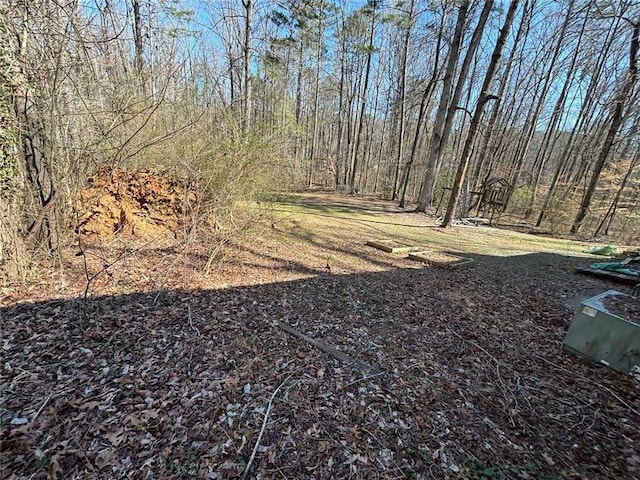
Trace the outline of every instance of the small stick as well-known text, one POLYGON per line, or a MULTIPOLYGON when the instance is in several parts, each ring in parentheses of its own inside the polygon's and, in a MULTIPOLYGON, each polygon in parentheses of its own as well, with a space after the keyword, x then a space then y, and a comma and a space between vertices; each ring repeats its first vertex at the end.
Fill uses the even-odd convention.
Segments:
MULTIPOLYGON (((477 348, 483 352, 493 360, 495 364, 496 375, 499 383, 502 388, 505 399, 508 403, 509 399, 507 397, 507 392, 511 393, 511 396, 517 405, 517 399, 515 395, 507 388, 502 379, 500 373, 500 361, 493 355, 480 345, 475 342, 466 339, 459 334, 454 330, 447 326, 447 330, 452 333, 461 340, 465 343, 467 343, 477 348)), ((510 418, 513 425, 513 418, 510 413, 510 418)))
POLYGON ((283 322, 276 322, 277 326, 286 332, 304 341, 329 354, 347 364, 353 366, 357 366, 359 369, 364 371, 373 375, 377 375, 381 373, 381 371, 377 366, 369 365, 342 352, 333 347, 325 345, 318 341, 296 330, 289 325, 283 322))
POLYGON ((193 321, 192 323, 192 318, 190 304, 187 304, 188 310, 188 316, 189 324, 192 330, 194 330, 197 335, 197 336, 201 336, 201 334, 198 328, 194 326, 193 321))
POLYGON ((55 390, 54 388, 45 400, 44 402, 35 414, 31 420, 31 422, 35 421, 36 419, 48 403, 52 396, 55 390))
MULTIPOLYGON (((35 421, 36 419, 48 403, 57 389, 58 388, 54 388, 45 400, 44 402, 34 415, 32 419, 31 418, 31 422, 35 421)), ((63 384, 61 388, 65 387, 77 379, 76 378, 75 376, 68 381, 64 384, 63 384)))
POLYGON ((344 388, 346 388, 359 382, 372 379, 383 375, 385 373, 383 372, 379 372, 371 375, 366 375, 361 378, 359 378, 345 385, 344 388))
POLYGON ((268 406, 263 419, 262 425, 255 444, 251 455, 240 478, 241 480, 245 480, 249 472, 251 466, 254 460, 267 424, 268 418, 275 398, 279 391, 284 385, 293 375, 293 372, 278 386, 271 396, 269 401, 268 406))
POLYGON ((593 384, 602 388, 608 392, 617 400, 624 406, 628 408, 631 412, 640 417, 640 412, 628 403, 612 390, 605 385, 596 381, 592 379, 587 378, 577 373, 567 369, 543 357, 538 355, 534 355, 535 357, 540 359, 560 370, 567 372, 571 374, 575 377, 583 381, 593 384))

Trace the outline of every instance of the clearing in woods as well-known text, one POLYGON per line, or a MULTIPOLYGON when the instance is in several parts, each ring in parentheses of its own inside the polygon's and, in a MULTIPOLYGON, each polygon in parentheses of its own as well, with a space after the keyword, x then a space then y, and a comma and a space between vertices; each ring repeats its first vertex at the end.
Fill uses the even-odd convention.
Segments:
POLYGON ((532 479, 537 478, 640 478, 640 382, 562 352, 560 345, 579 300, 610 288, 630 292, 629 287, 573 273, 573 267, 591 262, 583 243, 484 227, 439 228, 432 217, 407 213, 388 202, 317 193, 286 196, 251 206, 259 219, 249 234, 237 239, 230 235, 217 249, 193 244, 185 251, 178 249, 173 238, 120 236, 68 245, 63 263, 27 288, 6 290, 0 304, 2 327, 2 478, 404 478, 532 479), (364 245, 367 241, 388 239, 474 260, 453 269, 436 268, 364 245))

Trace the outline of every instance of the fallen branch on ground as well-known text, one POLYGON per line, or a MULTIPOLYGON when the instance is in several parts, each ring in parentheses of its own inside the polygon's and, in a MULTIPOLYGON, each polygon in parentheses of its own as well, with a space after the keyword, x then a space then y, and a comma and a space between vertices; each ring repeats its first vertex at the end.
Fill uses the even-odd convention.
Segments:
POLYGON ((245 480, 248 474, 256 455, 267 424, 268 418, 270 414, 272 408, 273 402, 276 396, 280 390, 285 384, 293 375, 293 372, 283 381, 280 384, 275 390, 271 396, 263 420, 260 432, 259 433, 251 455, 248 462, 244 469, 240 478, 241 480, 245 480))
POLYGON ((325 345, 318 341, 292 328, 292 327, 285 323, 276 321, 277 326, 286 332, 312 345, 326 353, 328 353, 334 357, 351 366, 357 366, 360 370, 372 375, 379 375, 383 373, 377 366, 369 365, 346 354, 330 346, 325 345))

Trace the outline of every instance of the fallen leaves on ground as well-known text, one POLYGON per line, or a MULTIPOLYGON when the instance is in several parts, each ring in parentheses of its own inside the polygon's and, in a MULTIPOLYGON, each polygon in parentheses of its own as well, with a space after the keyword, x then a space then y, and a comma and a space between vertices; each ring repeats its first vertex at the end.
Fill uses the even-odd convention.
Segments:
MULTIPOLYGON (((152 289, 139 292, 7 304, 0 311, 2 326, 2 464, 2 478, 141 478, 239 478, 247 468, 247 478, 445 478, 640 478, 640 385, 636 380, 564 353, 560 347, 578 297, 616 285, 570 273, 583 260, 543 253, 508 257, 469 255, 475 262, 453 270, 420 267, 342 275, 320 270, 291 280, 288 269, 271 270, 271 283, 213 289, 152 289), (276 320, 366 363, 380 367, 383 374, 368 376, 280 330, 276 320), (264 424, 260 445, 254 446, 264 424), (254 447, 257 455, 248 467, 254 447)), ((150 262, 136 268, 154 268, 150 262)))

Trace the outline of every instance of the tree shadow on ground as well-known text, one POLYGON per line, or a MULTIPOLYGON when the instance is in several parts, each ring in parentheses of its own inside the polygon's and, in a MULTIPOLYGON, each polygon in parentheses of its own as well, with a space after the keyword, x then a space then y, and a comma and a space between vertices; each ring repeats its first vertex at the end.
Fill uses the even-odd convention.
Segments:
POLYGON ((2 476, 110 478, 237 478, 251 460, 258 435, 263 434, 250 468, 253 476, 300 478, 389 478, 393 477, 478 478, 487 468, 506 477, 558 478, 564 475, 586 478, 629 478, 638 474, 639 414, 634 404, 638 394, 637 381, 562 352, 561 342, 572 317, 574 299, 619 285, 572 273, 586 259, 542 253, 509 257, 470 255, 475 263, 451 270, 424 267, 344 276, 326 273, 302 280, 216 290, 164 291, 19 304, 0 309, 3 331, 2 476), (279 329, 275 322, 286 322, 297 330, 366 363, 378 365, 384 373, 371 377, 279 329))

